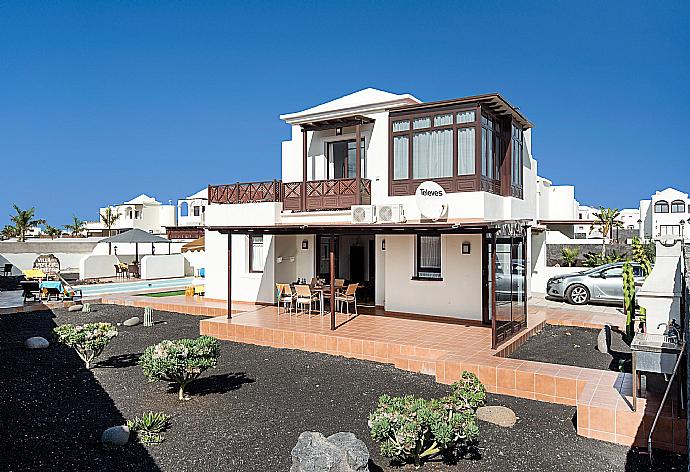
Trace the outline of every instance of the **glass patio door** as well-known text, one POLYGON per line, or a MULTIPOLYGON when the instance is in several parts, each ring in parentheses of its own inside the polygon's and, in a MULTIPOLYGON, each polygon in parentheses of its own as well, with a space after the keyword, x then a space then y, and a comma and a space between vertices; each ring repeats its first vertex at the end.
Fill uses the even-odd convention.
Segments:
MULTIPOLYGON (((329 179, 335 179, 356 178, 356 145, 355 140, 342 141, 332 142, 328 144, 328 151, 329 179)), ((365 154, 364 139, 362 138, 360 147, 361 177, 365 179, 365 154)))

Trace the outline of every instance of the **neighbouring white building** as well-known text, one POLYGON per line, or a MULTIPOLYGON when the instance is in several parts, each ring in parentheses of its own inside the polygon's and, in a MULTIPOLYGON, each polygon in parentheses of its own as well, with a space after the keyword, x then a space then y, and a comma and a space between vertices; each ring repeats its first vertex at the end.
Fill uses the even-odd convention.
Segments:
POLYGON ((280 116, 292 128, 291 139, 282 143, 282 180, 210 186, 206 211, 206 294, 211 298, 260 303, 275 303, 275 284, 300 280, 341 278, 360 284, 359 301, 391 314, 402 313, 469 320, 493 325, 496 344, 526 326, 530 229, 538 220, 537 165, 531 154, 531 124, 525 116, 497 93, 426 103, 410 95, 366 89, 309 109, 280 116))
POLYGON ((178 200, 177 205, 178 210, 177 217, 177 226, 204 226, 205 222, 205 213, 208 202, 208 189, 207 187, 183 199, 178 200))
POLYGON ((640 238, 647 240, 674 239, 683 239, 687 242, 690 238, 688 220, 690 216, 690 201, 688 194, 672 188, 656 192, 650 199, 640 201, 639 213, 641 222, 639 229, 640 238))
POLYGON ((99 220, 87 222, 87 232, 89 236, 108 236, 109 232, 115 234, 134 228, 143 230, 155 234, 166 234, 166 227, 176 225, 176 205, 164 204, 145 194, 141 194, 135 198, 120 204, 110 206, 112 212, 120 216, 109 231, 104 222, 102 216, 108 207, 99 208, 99 220))

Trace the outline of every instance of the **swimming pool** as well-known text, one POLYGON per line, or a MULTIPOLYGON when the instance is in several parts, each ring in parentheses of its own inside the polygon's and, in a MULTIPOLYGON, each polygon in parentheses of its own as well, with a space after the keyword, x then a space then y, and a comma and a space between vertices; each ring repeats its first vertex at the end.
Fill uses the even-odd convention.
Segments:
POLYGON ((84 297, 101 295, 106 294, 124 293, 142 291, 167 291, 173 288, 183 288, 192 284, 194 277, 185 277, 183 278, 164 279, 152 280, 146 280, 131 282, 84 285, 76 286, 75 288, 81 289, 84 297))

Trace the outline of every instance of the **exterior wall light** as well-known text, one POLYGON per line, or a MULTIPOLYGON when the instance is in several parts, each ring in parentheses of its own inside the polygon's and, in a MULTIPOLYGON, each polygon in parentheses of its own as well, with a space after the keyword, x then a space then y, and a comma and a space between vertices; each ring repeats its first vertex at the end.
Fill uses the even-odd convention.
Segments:
POLYGON ((307 250, 308 248, 308 239, 307 241, 306 239, 302 241, 302 246, 301 246, 303 250, 307 250))
POLYGON ((384 251, 386 250, 386 240, 384 239, 383 238, 381 246, 381 250, 384 251))
POLYGON ((344 130, 340 127, 336 128, 335 132, 336 136, 341 136, 343 131, 344 130))
POLYGON ((462 243, 461 248, 461 252, 463 255, 467 254, 467 255, 471 253, 471 246, 470 242, 466 241, 462 243))

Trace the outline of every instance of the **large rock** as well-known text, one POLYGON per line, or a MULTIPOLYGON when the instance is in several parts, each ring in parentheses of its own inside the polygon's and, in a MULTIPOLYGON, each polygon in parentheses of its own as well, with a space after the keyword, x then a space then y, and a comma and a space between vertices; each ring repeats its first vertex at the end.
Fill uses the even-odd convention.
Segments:
POLYGON ((605 325, 601 330, 598 335, 597 340, 597 348, 600 352, 604 353, 608 353, 610 349, 611 343, 611 329, 610 325, 605 325))
POLYGON ((128 327, 135 326, 141 323, 141 321, 139 317, 133 317, 128 319, 123 322, 123 325, 128 326, 128 327))
POLYGON ((292 464, 290 472, 368 472, 369 453, 365 444, 352 433, 346 432, 340 432, 326 438, 320 432, 303 432, 292 450, 292 464))
POLYGON ((49 343, 48 340, 42 337, 37 336, 35 337, 31 337, 25 340, 25 347, 29 349, 44 349, 49 347, 49 343))
POLYGON ((69 307, 68 306, 68 311, 71 312, 75 312, 82 311, 83 307, 84 306, 80 304, 76 304, 69 307))
POLYGON ((517 418, 514 412, 509 408, 501 406, 484 406, 477 409, 476 413, 478 421, 479 420, 487 422, 503 427, 511 427, 515 425, 517 418))
POLYGON ((124 425, 107 428, 102 434, 101 439, 102 443, 107 446, 122 446, 126 444, 129 440, 130 433, 129 426, 124 425))

